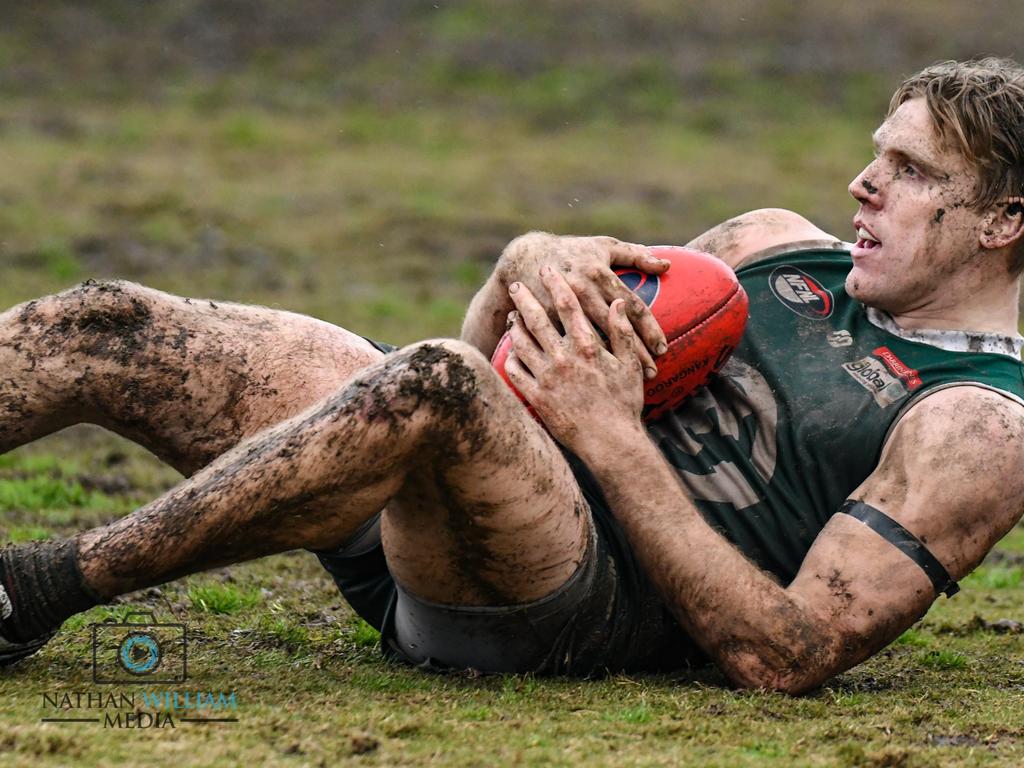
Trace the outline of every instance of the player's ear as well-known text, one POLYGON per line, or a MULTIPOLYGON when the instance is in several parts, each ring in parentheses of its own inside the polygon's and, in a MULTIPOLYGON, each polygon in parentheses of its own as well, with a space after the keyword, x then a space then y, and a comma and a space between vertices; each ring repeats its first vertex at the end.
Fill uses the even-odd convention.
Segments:
POLYGON ((997 249, 1013 245, 1024 236, 1024 197, 1011 197, 1004 201, 997 203, 986 218, 985 225, 979 239, 984 248, 997 249))

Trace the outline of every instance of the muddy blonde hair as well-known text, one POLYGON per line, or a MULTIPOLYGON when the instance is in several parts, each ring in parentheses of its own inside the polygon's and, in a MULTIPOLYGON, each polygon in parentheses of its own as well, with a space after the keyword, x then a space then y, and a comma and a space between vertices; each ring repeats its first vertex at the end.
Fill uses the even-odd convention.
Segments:
MULTIPOLYGON (((943 138, 959 150, 966 160, 975 167, 979 175, 979 181, 969 205, 978 209, 986 209, 1010 198, 1024 196, 1024 68, 1010 59, 984 58, 965 62, 949 61, 937 63, 906 79, 895 92, 890 102, 888 116, 909 99, 923 97, 931 117, 943 138)), ((1017 275, 1024 271, 1024 239, 1014 247, 1010 268, 1011 274, 1017 275)))

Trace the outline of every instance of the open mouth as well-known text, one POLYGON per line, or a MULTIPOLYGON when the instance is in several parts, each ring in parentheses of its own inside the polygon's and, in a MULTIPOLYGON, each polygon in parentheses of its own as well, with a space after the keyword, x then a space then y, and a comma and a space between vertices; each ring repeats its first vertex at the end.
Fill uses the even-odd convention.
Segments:
POLYGON ((868 250, 874 249, 880 247, 881 243, 864 227, 859 227, 857 230, 857 240, 856 244, 858 248, 862 248, 868 250))

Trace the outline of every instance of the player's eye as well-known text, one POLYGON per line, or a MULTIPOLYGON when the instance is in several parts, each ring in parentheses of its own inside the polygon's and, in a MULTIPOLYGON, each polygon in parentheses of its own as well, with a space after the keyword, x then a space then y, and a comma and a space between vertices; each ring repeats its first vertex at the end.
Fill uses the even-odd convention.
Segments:
POLYGON ((916 178, 920 176, 920 172, 918 170, 913 164, 905 163, 901 168, 901 172, 902 174, 911 178, 916 178))

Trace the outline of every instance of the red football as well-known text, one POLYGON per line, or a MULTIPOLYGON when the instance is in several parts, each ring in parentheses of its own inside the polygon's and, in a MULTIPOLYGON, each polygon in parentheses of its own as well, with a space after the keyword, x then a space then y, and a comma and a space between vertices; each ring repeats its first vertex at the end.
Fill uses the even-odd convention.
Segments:
MULTIPOLYGON (((644 420, 651 421, 662 416, 707 382, 724 364, 742 337, 748 314, 748 300, 732 269, 711 255, 677 246, 655 246, 650 249, 657 257, 670 260, 673 265, 662 275, 651 275, 636 269, 616 270, 621 280, 644 300, 663 329, 668 342, 668 350, 656 359, 658 376, 644 382, 645 397, 644 420)), ((492 358, 492 364, 517 395, 521 396, 510 383, 503 367, 511 348, 511 340, 507 332, 499 342, 492 358)))

